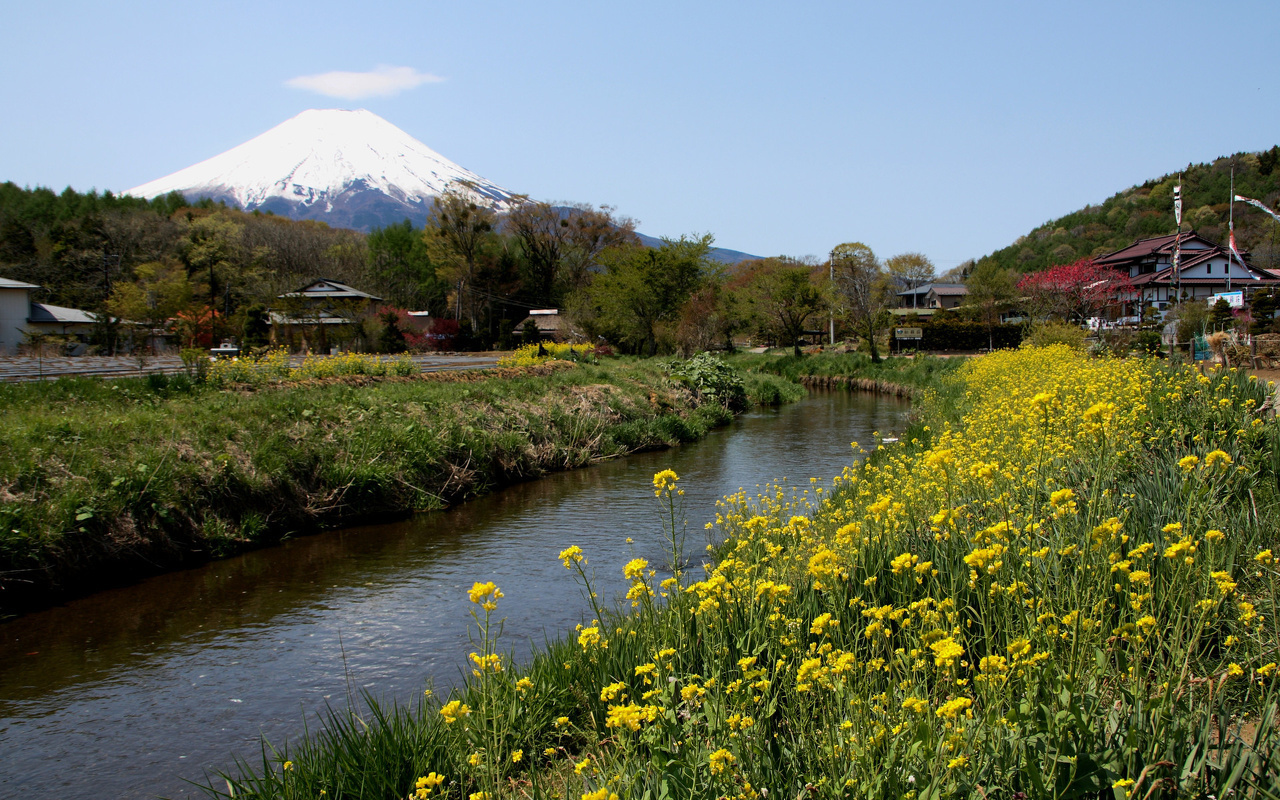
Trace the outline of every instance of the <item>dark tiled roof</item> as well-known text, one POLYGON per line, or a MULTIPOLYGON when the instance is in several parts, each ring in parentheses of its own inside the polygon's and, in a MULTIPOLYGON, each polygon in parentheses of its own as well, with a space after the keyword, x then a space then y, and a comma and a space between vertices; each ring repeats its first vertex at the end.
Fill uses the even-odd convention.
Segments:
MULTIPOLYGON (((1156 284, 1167 286, 1172 285, 1171 270, 1165 269, 1159 271, 1138 276, 1127 280, 1131 286, 1138 287, 1156 284)), ((1253 269, 1253 273, 1258 275, 1258 279, 1233 277, 1232 284, 1264 285, 1274 283, 1280 283, 1280 279, 1265 270, 1253 269)), ((1183 285, 1206 285, 1225 284, 1226 276, 1209 277, 1195 278, 1183 277, 1180 282, 1183 285)))
MULTIPOLYGON (((1144 259, 1152 255, 1172 253, 1174 241, 1178 238, 1176 234, 1162 236, 1139 240, 1126 248, 1095 258, 1095 264, 1112 264, 1144 259)), ((1181 241, 1184 248, 1190 241, 1197 241, 1209 247, 1216 246, 1192 230, 1182 234, 1181 241)))
POLYGON ((902 291, 897 293, 898 296, 925 295, 932 291, 940 295, 949 294, 963 294, 967 293, 967 287, 961 283, 928 283, 911 290, 902 291), (958 288, 961 291, 953 291, 958 288))
MULTIPOLYGON (((1224 247, 1216 245, 1203 251, 1193 251, 1178 264, 1179 270, 1185 270, 1214 259, 1228 259, 1233 264, 1241 265, 1263 282, 1277 277, 1269 271, 1253 266, 1247 261, 1242 263, 1224 247)), ((1130 278, 1129 282, 1135 285, 1145 285, 1151 283, 1172 283, 1172 265, 1166 265, 1155 271, 1130 278)), ((1226 278, 1187 278, 1183 277, 1182 283, 1203 282, 1224 283, 1226 278)), ((1248 280, 1253 283, 1252 278, 1233 278, 1233 280, 1248 280)))

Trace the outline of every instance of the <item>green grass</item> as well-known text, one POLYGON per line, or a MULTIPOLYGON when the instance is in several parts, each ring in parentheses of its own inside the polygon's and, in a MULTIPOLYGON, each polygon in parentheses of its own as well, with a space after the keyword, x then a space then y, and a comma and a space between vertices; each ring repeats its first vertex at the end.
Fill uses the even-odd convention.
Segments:
MULTIPOLYGON (((343 522, 436 509, 513 482, 631 452, 697 440, 732 416, 716 403, 700 403, 687 388, 667 375, 664 362, 622 359, 596 364, 460 375, 453 379, 347 376, 282 385, 220 389, 182 376, 116 380, 76 379, 0 386, 0 597, 6 609, 65 587, 83 590, 127 579, 131 574, 218 557, 343 522)), ((757 395, 774 402, 796 397, 784 380, 751 379, 757 395)))

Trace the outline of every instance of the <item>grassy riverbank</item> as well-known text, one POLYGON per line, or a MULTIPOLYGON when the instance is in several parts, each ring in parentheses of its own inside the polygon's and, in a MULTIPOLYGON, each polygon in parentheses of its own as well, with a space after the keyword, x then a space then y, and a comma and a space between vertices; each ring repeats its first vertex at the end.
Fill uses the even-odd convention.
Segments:
MULTIPOLYGON (((412 708, 336 713, 326 730, 211 790, 241 797, 384 798, 614 797, 1087 798, 1274 797, 1280 766, 1280 734, 1276 726, 1280 441, 1277 424, 1256 415, 1269 389, 1234 371, 1205 377, 1147 360, 1094 360, 1059 347, 1001 353, 965 363, 922 398, 924 418, 901 444, 883 448, 824 488, 725 498, 716 523, 724 542, 714 563, 673 576, 640 561, 606 566, 624 571, 632 586, 623 610, 597 609, 597 618, 516 668, 500 640, 501 588, 476 583, 474 675, 456 697, 427 699, 412 708)), ((669 511, 666 537, 678 549, 680 492, 677 475, 655 475, 656 502, 669 511)), ((562 560, 586 582, 583 553, 566 540, 562 560)))
MULTIPOLYGON (((295 376, 217 373, 203 384, 183 376, 125 380, 65 379, 53 382, 0 385, 0 606, 12 610, 29 601, 120 582, 133 575, 205 560, 343 522, 438 508, 505 484, 627 453, 695 440, 732 416, 720 403, 704 401, 691 386, 668 375, 666 362, 619 359, 595 364, 558 362, 494 371, 405 375, 390 367, 375 377, 357 363, 326 371, 319 362, 295 376)), ((799 387, 772 376, 750 375, 745 380, 748 398, 777 402, 798 399, 799 387)))
POLYGON ((815 386, 845 387, 903 396, 914 396, 926 390, 937 391, 947 385, 940 379, 959 368, 965 359, 921 356, 911 358, 890 357, 876 364, 867 355, 859 353, 821 353, 797 357, 742 353, 731 357, 728 361, 739 369, 777 375, 792 381, 815 386))

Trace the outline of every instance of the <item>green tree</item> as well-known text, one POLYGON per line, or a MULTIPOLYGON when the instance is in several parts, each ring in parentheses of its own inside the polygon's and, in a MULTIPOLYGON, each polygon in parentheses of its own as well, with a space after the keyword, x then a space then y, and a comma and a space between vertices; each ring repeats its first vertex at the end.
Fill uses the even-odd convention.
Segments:
POLYGON ((989 349, 994 349, 993 340, 994 327, 999 324, 1002 312, 1008 308, 1016 293, 1016 276, 1011 272, 1001 267, 993 260, 983 259, 973 270, 966 281, 968 292, 966 304, 973 314, 987 329, 989 341, 989 349))
POLYGON ((1219 298, 1210 310, 1209 317, 1209 325, 1216 330, 1224 330, 1232 326, 1234 322, 1234 316, 1230 305, 1225 299, 1219 298))
POLYGON ((713 237, 708 234, 697 238, 683 236, 678 240, 664 240, 661 247, 626 246, 604 251, 600 256, 605 271, 596 277, 573 304, 575 317, 632 352, 655 354, 658 344, 658 330, 661 325, 674 322, 682 306, 697 289, 707 281, 718 278, 717 266, 709 258, 713 237))
POLYGON ((394 311, 385 311, 379 315, 382 326, 378 336, 378 351, 385 353, 403 353, 407 348, 405 336, 399 325, 399 315, 394 311))
POLYGON ((106 304, 107 313, 134 327, 145 342, 151 329, 163 328, 169 319, 188 309, 192 298, 191 286, 185 268, 178 263, 150 262, 139 265, 135 270, 136 281, 116 284, 106 304))
POLYGON ((917 252, 908 252, 888 258, 885 262, 885 267, 895 286, 895 291, 913 290, 931 282, 935 279, 935 265, 924 255, 917 252))
POLYGON ((832 282, 832 301, 837 311, 859 335, 867 339, 872 362, 878 363, 882 360, 877 350, 876 337, 889 321, 888 309, 892 303, 891 281, 871 248, 860 242, 840 244, 833 249, 831 258, 832 282))
POLYGON ((244 310, 241 342, 244 347, 264 346, 270 338, 269 315, 267 307, 259 302, 248 306, 244 310))
POLYGON ((412 223, 407 219, 400 223, 373 230, 367 237, 367 255, 373 279, 381 286, 385 301, 393 306, 417 310, 428 310, 434 317, 445 313, 448 286, 437 274, 426 242, 421 232, 414 229, 412 223))
POLYGON ((796 356, 801 356, 800 340, 808 320, 825 306, 821 293, 809 278, 813 267, 785 258, 775 258, 762 260, 750 270, 749 295, 761 329, 775 336, 779 344, 790 343, 796 356))
MULTIPOLYGON (((466 182, 455 182, 433 200, 433 218, 424 233, 433 260, 437 265, 437 274, 455 287, 455 318, 462 320, 464 297, 476 277, 485 245, 492 238, 496 216, 492 209, 477 202, 475 193, 466 182)), ((475 303, 468 300, 467 305, 472 329, 476 328, 475 303)))
POLYGON ((242 286, 249 277, 245 272, 241 249, 243 226, 225 214, 217 213, 194 218, 188 227, 184 255, 193 279, 202 283, 207 278, 207 287, 204 291, 209 307, 217 309, 225 304, 218 301, 230 292, 231 286, 242 286))
POLYGON ((180 264, 157 262, 149 262, 135 268, 136 281, 116 284, 108 303, 109 312, 126 320, 143 323, 157 328, 170 318, 187 309, 192 298, 190 281, 184 268, 180 264))

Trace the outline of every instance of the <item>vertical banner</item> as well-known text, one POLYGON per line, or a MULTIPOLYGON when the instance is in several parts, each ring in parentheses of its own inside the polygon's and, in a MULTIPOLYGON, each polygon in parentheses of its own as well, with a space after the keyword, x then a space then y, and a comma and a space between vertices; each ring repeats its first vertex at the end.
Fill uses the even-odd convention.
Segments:
MULTIPOLYGON (((1231 253, 1243 268, 1247 268, 1244 260, 1238 251, 1233 230, 1229 232, 1229 248, 1231 253)), ((1228 263, 1228 277, 1227 286, 1229 291, 1230 285, 1230 271, 1231 265, 1228 263)), ((1254 280, 1260 280, 1260 276, 1256 274, 1250 273, 1254 280)))
POLYGON ((1173 188, 1174 209, 1176 224, 1180 226, 1182 221, 1182 208, 1181 185, 1178 185, 1173 188))

